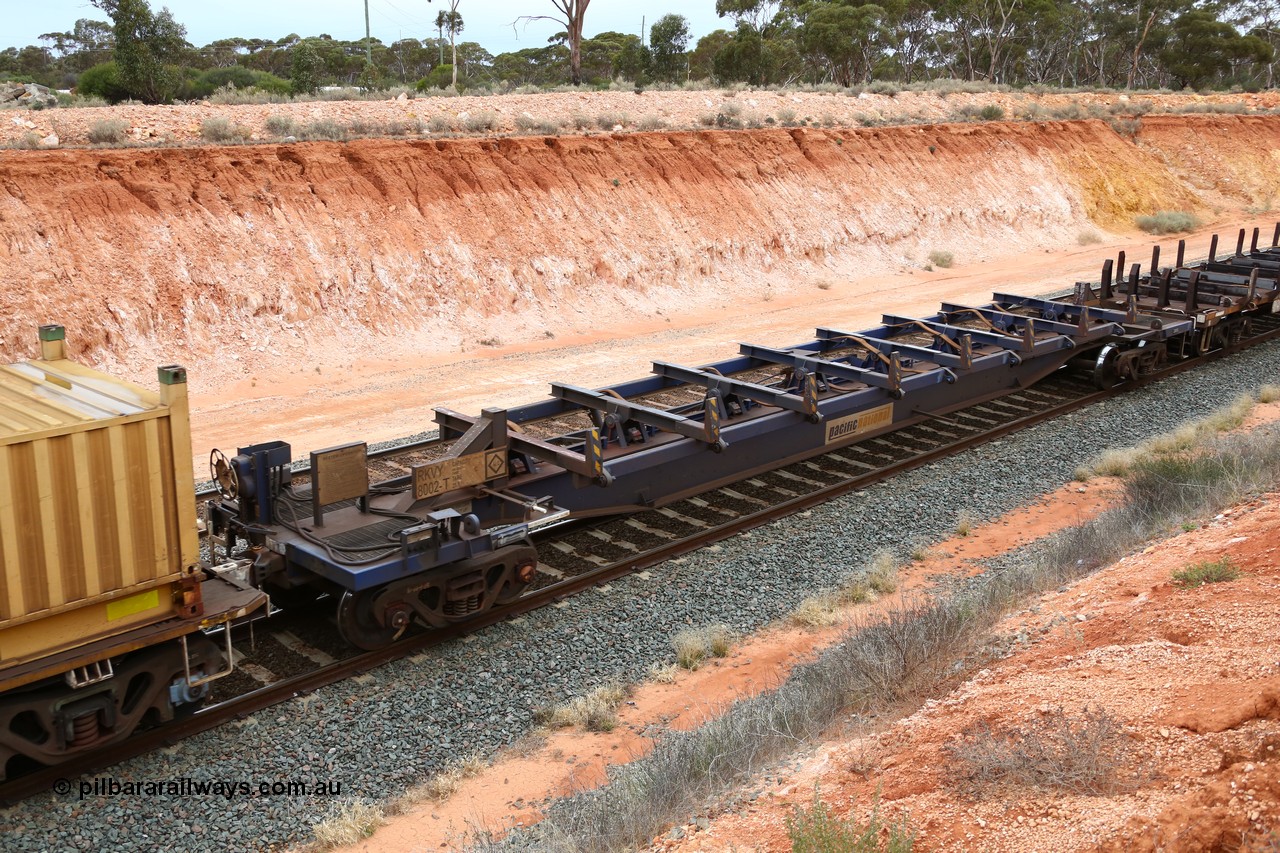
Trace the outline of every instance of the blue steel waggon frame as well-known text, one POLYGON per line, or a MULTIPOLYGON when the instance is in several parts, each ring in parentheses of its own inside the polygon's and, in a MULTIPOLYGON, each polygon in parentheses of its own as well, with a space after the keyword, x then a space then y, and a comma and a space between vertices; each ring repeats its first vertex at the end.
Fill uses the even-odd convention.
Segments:
POLYGON ((437 408, 440 437, 398 476, 371 484, 363 443, 314 452, 308 483, 290 473, 291 448, 279 442, 243 447, 230 459, 215 451, 212 465, 223 496, 209 505, 212 535, 229 554, 244 542, 253 556, 252 582, 282 598, 325 591, 339 594, 338 626, 357 647, 376 648, 391 642, 413 624, 444 626, 518 597, 538 575, 539 564, 531 533, 567 518, 606 516, 655 507, 1034 385, 1069 364, 1084 368, 1102 388, 1153 371, 1171 359, 1226 345, 1241 338, 1252 316, 1275 311, 1280 249, 1244 249, 1243 231, 1234 257, 1183 268, 1181 243, 1176 267, 1160 270, 1158 248, 1146 276, 1135 263, 1124 281, 1112 280, 1125 261, 1107 261, 1099 287, 1081 283, 1065 300, 998 294, 984 306, 947 303, 927 317, 884 316, 880 325, 860 331, 819 328, 814 339, 784 348, 742 343, 737 356, 695 368, 657 360, 648 376, 600 390, 553 382, 549 400, 507 410, 486 408, 479 417, 437 408))

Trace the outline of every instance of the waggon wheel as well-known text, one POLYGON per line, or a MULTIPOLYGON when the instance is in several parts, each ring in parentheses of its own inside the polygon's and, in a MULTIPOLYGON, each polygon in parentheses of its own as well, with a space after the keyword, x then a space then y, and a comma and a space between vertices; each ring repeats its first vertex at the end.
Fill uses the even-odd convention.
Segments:
POLYGON ((337 623, 340 634, 350 644, 366 651, 372 651, 385 647, 401 636, 407 628, 410 620, 408 613, 398 611, 394 614, 396 618, 384 626, 377 620, 373 604, 380 590, 375 589, 359 592, 345 591, 337 607, 337 623))
POLYGON ((1120 356, 1119 348, 1109 343, 1099 351, 1094 367, 1092 378, 1095 386, 1101 390, 1106 390, 1116 385, 1120 379, 1117 368, 1120 356))
POLYGON ((215 448, 210 452, 210 480, 215 483, 221 496, 229 501, 238 498, 239 480, 236 470, 223 452, 215 448))

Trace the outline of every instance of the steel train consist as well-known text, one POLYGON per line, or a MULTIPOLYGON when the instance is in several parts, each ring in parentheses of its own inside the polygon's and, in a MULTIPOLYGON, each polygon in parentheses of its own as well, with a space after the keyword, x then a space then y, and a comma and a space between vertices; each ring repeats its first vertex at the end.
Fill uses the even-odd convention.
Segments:
POLYGON ((40 358, 0 368, 0 779, 126 738, 138 727, 199 708, 211 681, 230 672, 230 621, 263 611, 267 596, 232 579, 224 567, 207 567, 200 563, 193 479, 189 461, 190 434, 185 370, 176 366, 160 367, 158 394, 67 360, 62 327, 40 328, 40 358), (218 643, 209 635, 221 630, 218 643))
POLYGON ((1280 225, 1268 249, 1241 233, 1233 256, 1197 264, 1161 268, 1157 248, 1148 271, 1106 261, 1100 285, 1080 284, 1069 298, 1050 299, 998 294, 984 306, 946 304, 927 318, 886 315, 880 325, 859 331, 820 328, 813 340, 784 348, 744 344, 736 357, 696 368, 656 361, 649 376, 602 390, 555 383, 548 401, 472 416, 437 408, 440 437, 404 459, 398 475, 374 482, 365 443, 314 450, 306 473, 295 473, 291 446, 274 441, 211 454, 211 475, 221 494, 206 504, 211 560, 198 562, 191 476, 182 469, 189 441, 184 371, 161 367, 158 395, 66 361, 59 327, 42 328, 42 358, 0 370, 0 740, 0 779, 17 764, 51 764, 198 705, 209 681, 230 669, 228 622, 263 610, 263 591, 279 603, 333 596, 341 636, 359 649, 383 648, 414 626, 447 626, 518 598, 540 574, 533 533, 562 521, 651 508, 1028 387, 1068 365, 1086 371, 1103 388, 1156 370, 1168 361, 1229 346, 1246 335, 1253 317, 1277 312, 1280 225), (205 635, 221 628, 227 653, 205 635))

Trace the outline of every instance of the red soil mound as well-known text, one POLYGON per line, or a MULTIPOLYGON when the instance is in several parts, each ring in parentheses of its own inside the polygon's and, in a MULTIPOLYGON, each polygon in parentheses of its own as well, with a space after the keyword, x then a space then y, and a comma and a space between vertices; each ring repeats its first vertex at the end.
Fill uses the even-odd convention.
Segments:
POLYGON ((1129 228, 1134 213, 1202 205, 1260 206, 1275 193, 1271 152, 1280 147, 1280 119, 1270 117, 1147 117, 1136 141, 1099 122, 946 125, 827 131, 808 129, 570 137, 352 142, 205 148, 0 152, 0 360, 22 355, 34 324, 56 320, 73 327, 79 352, 117 368, 149 374, 154 363, 182 358, 197 372, 290 360, 285 349, 340 339, 354 351, 392 354, 386 332, 401 332, 406 352, 456 351, 465 339, 537 337, 574 316, 610 321, 762 295, 811 275, 855 275, 926 263, 930 251, 949 251, 963 262, 1016 253, 1046 242, 1072 242, 1082 227, 1129 228))

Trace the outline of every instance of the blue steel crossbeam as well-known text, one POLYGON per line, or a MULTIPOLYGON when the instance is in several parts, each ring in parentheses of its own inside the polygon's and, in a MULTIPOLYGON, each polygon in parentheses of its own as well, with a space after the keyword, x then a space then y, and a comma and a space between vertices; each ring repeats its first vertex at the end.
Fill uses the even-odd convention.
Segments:
POLYGON ((651 368, 655 374, 689 384, 705 387, 710 392, 738 395, 762 404, 790 410, 803 414, 815 422, 820 420, 815 383, 804 383, 803 396, 794 394, 774 388, 723 376, 718 372, 682 366, 656 360, 651 368))
POLYGON ((554 397, 580 407, 613 416, 624 422, 631 420, 706 443, 718 452, 728 446, 720 437, 718 408, 713 401, 708 400, 704 408, 704 420, 700 421, 636 403, 619 397, 567 384, 553 383, 551 387, 554 397))
POLYGON ((967 370, 973 367, 972 338, 966 334, 956 340, 944 337, 937 339, 955 348, 955 352, 896 342, 890 338, 875 337, 868 333, 857 334, 835 329, 819 328, 816 333, 819 340, 831 342, 848 341, 858 346, 881 355, 882 360, 895 353, 954 369, 967 370))

